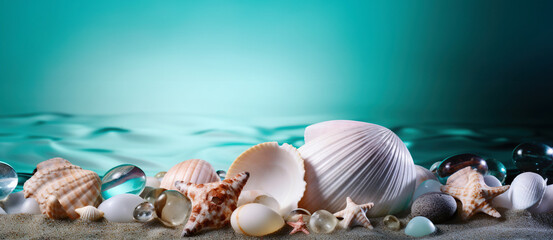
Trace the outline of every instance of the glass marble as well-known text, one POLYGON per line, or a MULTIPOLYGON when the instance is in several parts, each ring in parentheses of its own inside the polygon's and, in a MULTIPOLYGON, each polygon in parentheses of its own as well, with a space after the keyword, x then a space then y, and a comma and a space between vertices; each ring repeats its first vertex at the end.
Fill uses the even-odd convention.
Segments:
POLYGON ((166 190, 156 200, 154 205, 156 214, 161 222, 168 227, 172 227, 180 225, 186 222, 190 216, 192 204, 190 200, 179 192, 174 190, 166 190))
POLYGON ((138 205, 137 205, 133 212, 133 217, 136 221, 141 222, 146 222, 150 221, 155 218, 155 209, 154 204, 153 204, 149 202, 144 202, 138 205))
POLYGON ((488 169, 485 159, 480 156, 473 154, 468 153, 464 154, 460 154, 449 157, 444 160, 439 166, 436 173, 439 181, 443 184, 446 184, 448 178, 457 171, 462 169, 470 165, 473 169, 475 169, 479 172, 484 175, 487 173, 488 169))
POLYGON ((329 233, 333 231, 336 227, 338 220, 333 214, 325 210, 319 210, 315 212, 314 212, 310 218, 309 222, 309 226, 312 231, 316 233, 329 233))
POLYGON ((163 178, 167 172, 165 171, 161 171, 154 175, 155 178, 159 178, 157 179, 161 182, 163 178))
POLYGON ((17 187, 18 183, 18 178, 17 174, 13 168, 8 164, 3 162, 0 162, 0 200, 4 199, 17 187))
POLYGON ((401 223, 398 218, 392 215, 388 215, 384 217, 383 222, 386 227, 390 229, 395 231, 400 230, 401 226, 401 223))
POLYGON ((541 143, 522 143, 515 148, 512 156, 514 165, 520 170, 524 172, 535 172, 541 174, 545 173, 545 171, 553 165, 553 148, 545 144, 541 143))
POLYGON ((155 188, 149 186, 145 186, 145 187, 142 192, 141 192, 139 196, 144 199, 145 199, 145 198, 149 192, 155 189, 155 188))
POLYGON ((145 187, 146 181, 146 175, 141 169, 136 166, 129 164, 123 164, 115 167, 109 170, 102 179, 101 194, 104 199, 108 199, 116 195, 121 194, 127 193, 139 195, 145 187))
POLYGON ((222 180, 224 180, 226 177, 226 172, 223 170, 217 170, 216 173, 220 178, 222 180))
POLYGON ((495 159, 488 159, 487 158, 486 163, 488 167, 488 171, 487 174, 495 177, 502 183, 504 183, 507 176, 507 172, 506 168, 503 163, 495 159))
POLYGON ((430 179, 422 182, 416 189, 413 195, 412 201, 414 202, 418 197, 426 193, 433 192, 441 192, 440 187, 441 189, 442 184, 436 180, 430 179))
POLYGON ((433 172, 431 173, 436 173, 437 170, 442 161, 438 161, 438 162, 433 163, 429 169, 429 171, 433 172))
POLYGON ((162 188, 154 188, 146 194, 143 198, 147 201, 151 203, 155 203, 155 202, 162 193, 168 189, 162 188))
POLYGON ((420 237, 428 235, 433 233, 436 231, 436 227, 434 225, 428 218, 420 216, 417 216, 410 220, 405 229, 405 234, 415 237, 420 237))

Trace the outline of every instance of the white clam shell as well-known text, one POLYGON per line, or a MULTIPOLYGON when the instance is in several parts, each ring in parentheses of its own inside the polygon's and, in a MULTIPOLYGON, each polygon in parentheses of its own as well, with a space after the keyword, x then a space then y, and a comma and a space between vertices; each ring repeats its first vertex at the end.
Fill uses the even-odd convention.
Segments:
POLYGON ((296 148, 285 143, 280 147, 277 142, 268 142, 256 145, 247 150, 238 157, 231 165, 227 173, 227 178, 233 177, 239 173, 245 171, 250 173, 250 178, 242 191, 255 190, 259 190, 275 198, 278 202, 281 208, 280 213, 284 215, 296 208, 305 191, 306 185, 304 178, 305 173, 304 162, 296 148))
POLYGON ((267 235, 277 231, 284 226, 284 221, 280 214, 272 209, 264 205, 256 203, 251 203, 239 207, 231 214, 231 225, 235 232, 250 236, 256 236, 258 237, 267 235))
MULTIPOLYGON (((374 207, 366 213, 371 217, 377 217, 397 213, 407 208, 416 186, 416 169, 412 158, 405 144, 391 130, 378 125, 367 123, 341 120, 335 123, 325 123, 327 125, 347 127, 337 127, 341 131, 331 131, 327 134, 318 133, 303 146, 299 150, 305 161, 307 188, 299 206, 311 211, 325 209, 331 212, 336 212, 343 209, 346 205, 346 198, 349 196, 357 202, 374 202, 374 207)), ((309 132, 309 126, 305 132, 309 132)))
POLYGON ((145 201, 140 197, 133 194, 120 194, 112 197, 106 200, 99 205, 98 210, 104 212, 104 216, 108 221, 113 222, 134 222, 133 213, 136 206, 145 201))
POLYGON ((104 214, 104 212, 100 211, 100 210, 93 206, 86 206, 84 207, 83 207, 75 209, 75 211, 79 214, 81 219, 89 221, 95 221, 100 219, 103 218, 104 214))
POLYGON ((545 193, 540 203, 529 209, 531 212, 538 213, 548 213, 553 211, 553 185, 548 185, 546 188, 545 193))
POLYGON ((246 191, 242 191, 237 202, 237 206, 239 207, 246 204, 253 203, 257 203, 265 205, 269 207, 278 212, 280 212, 280 205, 278 201, 273 197, 269 194, 262 191, 256 190, 250 190, 246 191))
POLYGON ((168 190, 177 190, 174 184, 177 181, 183 181, 192 183, 196 184, 200 184, 220 181, 219 177, 214 169, 211 164, 204 160, 198 159, 190 159, 177 164, 168 171, 163 178, 159 187, 164 188, 168 190))
POLYGON ((546 186, 546 181, 538 174, 530 172, 527 172, 520 174, 512 181, 511 186, 509 192, 509 197, 511 201, 513 209, 527 209, 539 203, 543 197, 545 192, 546 186))
POLYGON ((416 175, 417 173, 416 181, 416 185, 417 187, 423 182, 427 180, 437 180, 437 179, 436 175, 429 170, 419 165, 415 165, 416 169, 416 175))

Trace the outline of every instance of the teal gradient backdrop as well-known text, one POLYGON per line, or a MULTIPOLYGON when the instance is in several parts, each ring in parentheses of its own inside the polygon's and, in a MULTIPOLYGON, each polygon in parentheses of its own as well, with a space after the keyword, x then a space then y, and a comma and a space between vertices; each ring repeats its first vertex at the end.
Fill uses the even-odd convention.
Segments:
POLYGON ((290 116, 323 114, 339 118, 395 119, 405 123, 422 121, 508 123, 550 123, 553 119, 551 100, 553 85, 553 2, 461 1, 148 1, 15 1, 1 0, 0 8, 0 113, 4 115, 34 112, 62 112, 78 114, 177 113, 220 116, 290 116))

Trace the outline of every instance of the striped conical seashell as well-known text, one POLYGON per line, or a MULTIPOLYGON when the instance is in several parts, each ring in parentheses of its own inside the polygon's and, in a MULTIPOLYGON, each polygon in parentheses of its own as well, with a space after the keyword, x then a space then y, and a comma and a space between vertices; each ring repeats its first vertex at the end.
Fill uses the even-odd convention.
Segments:
POLYGON ((101 202, 100 192, 101 188, 101 181, 99 177, 95 172, 83 169, 77 166, 73 165, 67 160, 60 158, 54 158, 49 160, 42 162, 37 165, 37 171, 24 185, 24 194, 26 198, 31 197, 36 199, 40 206, 41 212, 51 218, 56 219, 69 217, 71 219, 77 219, 79 216, 75 209, 89 205, 96 206, 101 202))
POLYGON ((89 221, 95 221, 102 218, 104 216, 104 212, 103 212, 95 207, 93 206, 87 206, 83 207, 75 209, 75 211, 79 214, 81 219, 89 221))
POLYGON ((182 181, 197 184, 216 182, 220 181, 220 179, 216 172, 210 163, 206 161, 199 159, 190 159, 177 164, 170 169, 165 175, 161 181, 160 188, 164 188, 170 190, 176 190, 174 183, 177 181, 182 181))

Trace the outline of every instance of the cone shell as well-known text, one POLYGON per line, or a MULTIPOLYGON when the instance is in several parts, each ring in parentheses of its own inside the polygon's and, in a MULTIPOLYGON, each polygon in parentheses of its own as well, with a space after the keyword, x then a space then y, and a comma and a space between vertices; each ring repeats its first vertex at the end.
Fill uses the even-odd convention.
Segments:
POLYGON ((510 190, 509 191, 509 197, 511 200, 513 210, 514 209, 526 209, 539 204, 543 197, 546 189, 546 181, 538 174, 530 172, 527 172, 520 174, 512 181, 510 190))
POLYGON ((211 164, 206 161, 199 159, 192 159, 181 162, 174 166, 166 173, 161 182, 160 188, 164 188, 168 190, 177 190, 174 184, 177 181, 181 181, 188 182, 196 184, 200 184, 220 181, 219 177, 214 169, 211 164))
POLYGON ((100 211, 100 210, 93 206, 84 206, 86 207, 82 207, 74 210, 80 215, 80 217, 81 219, 89 221, 95 221, 100 219, 103 218, 104 214, 104 212, 100 211))
POLYGON ((41 212, 50 218, 57 219, 69 217, 71 219, 80 218, 75 209, 89 205, 96 206, 101 202, 100 192, 101 188, 101 181, 99 177, 95 172, 83 169, 77 166, 73 165, 67 160, 60 158, 54 158, 49 160, 42 162, 37 165, 37 172, 28 180, 24 183, 24 194, 26 198, 32 197, 39 203, 41 212))
MULTIPOLYGON (((341 120, 333 123, 320 123, 312 126, 333 126, 341 131, 332 130, 327 133, 319 133, 298 150, 305 161, 307 188, 304 196, 300 203, 300 207, 313 211, 325 209, 331 212, 336 212, 346 207, 346 198, 349 196, 359 202, 374 202, 374 207, 367 212, 368 216, 377 217, 397 213, 407 208, 415 188, 417 174, 413 160, 406 146, 391 130, 378 125, 367 123, 341 120)), ((311 126, 306 129, 306 135, 312 128, 311 126)))
POLYGON ((232 164, 228 171, 227 176, 234 176, 239 173, 246 171, 250 173, 250 179, 245 186, 243 191, 256 190, 264 192, 275 198, 279 202, 281 214, 286 214, 297 207, 299 202, 303 195, 306 187, 306 183, 304 179, 305 172, 304 167, 304 162, 296 148, 285 143, 280 147, 277 142, 265 142, 252 147, 240 155, 232 164))

